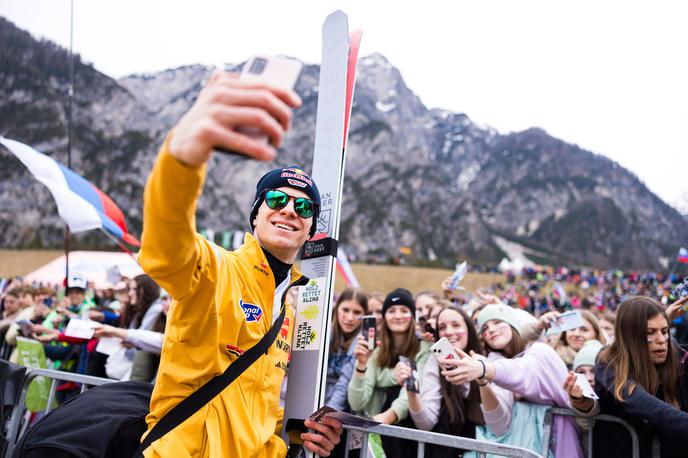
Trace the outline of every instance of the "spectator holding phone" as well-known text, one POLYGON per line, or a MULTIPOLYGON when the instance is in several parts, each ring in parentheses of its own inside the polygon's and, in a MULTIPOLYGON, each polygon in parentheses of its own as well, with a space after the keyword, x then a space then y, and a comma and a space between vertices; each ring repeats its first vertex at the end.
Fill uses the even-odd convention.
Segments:
MULTIPOLYGON (((457 385, 453 384, 440 374, 442 368, 435 357, 429 357, 423 369, 419 393, 408 391, 409 412, 417 429, 474 438, 476 425, 485 425, 485 419, 481 410, 481 390, 492 391, 492 387, 488 384, 481 386, 474 382, 457 385)), ((457 306, 449 306, 441 311, 437 317, 438 338, 446 338, 453 345, 458 357, 459 352, 469 352, 473 354, 482 354, 482 347, 473 323, 463 309, 457 306)), ((454 449, 426 444, 426 457, 448 457, 457 455, 454 449)), ((402 384, 412 375, 409 366, 399 364, 395 371, 398 383, 402 384)), ((506 396, 511 396, 510 392, 503 390, 506 396)), ((488 397, 494 393, 487 393, 488 397)))
MULTIPOLYGON (((359 336, 354 353, 356 358, 355 373, 349 384, 348 391, 349 404, 354 411, 364 412, 375 420, 385 424, 398 424, 402 426, 413 426, 412 421, 406 421, 408 416, 408 402, 406 388, 401 385, 394 374, 402 356, 416 362, 418 371, 422 371, 423 366, 429 354, 429 344, 419 341, 415 334, 415 304, 410 291, 399 287, 386 296, 383 307, 383 318, 380 334, 380 346, 371 352, 365 336, 359 336)), ((399 442, 383 439, 383 445, 390 456, 397 456, 399 442)), ((406 451, 412 454, 414 447, 412 443, 406 451)))
POLYGON ((349 410, 347 399, 348 385, 353 373, 355 362, 354 351, 361 326, 361 317, 367 314, 367 296, 359 290, 352 288, 347 288, 339 295, 333 311, 331 332, 330 351, 328 359, 327 380, 325 400, 326 405, 341 411, 349 410))
MULTIPOLYGON (((459 360, 445 360, 445 364, 452 368, 443 370, 442 373, 451 383, 460 384, 476 380, 478 384, 492 383, 511 392, 525 401, 534 404, 568 407, 568 395, 563 387, 567 374, 566 366, 549 345, 539 342, 528 343, 521 335, 521 322, 512 307, 502 304, 491 304, 484 307, 480 313, 478 325, 482 333, 485 345, 490 354, 501 353, 484 359, 477 355, 467 355, 459 360)), ((557 416, 554 421, 554 458, 573 457, 582 457, 577 428, 572 418, 557 416)), ((507 399, 500 398, 493 413, 495 417, 494 427, 500 428, 499 422, 511 429, 515 426, 523 426, 514 422, 515 416, 512 412, 507 399)), ((534 423, 531 428, 526 427, 523 431, 535 430, 534 423)))
MULTIPOLYGON (((622 418, 632 425, 638 435, 641 457, 652 457, 652 442, 656 438, 660 441, 662 458, 685 456, 685 438, 688 434, 688 368, 686 364, 688 353, 677 345, 670 336, 670 318, 682 314, 682 303, 673 304, 665 311, 662 305, 655 300, 647 297, 637 296, 622 302, 617 309, 614 343, 600 351, 595 369, 595 389, 599 397, 601 412, 622 418)), ((595 440, 594 453, 600 456, 629 456, 631 452, 629 434, 613 425, 601 423, 596 425, 594 437, 603 437, 605 440, 595 440)))

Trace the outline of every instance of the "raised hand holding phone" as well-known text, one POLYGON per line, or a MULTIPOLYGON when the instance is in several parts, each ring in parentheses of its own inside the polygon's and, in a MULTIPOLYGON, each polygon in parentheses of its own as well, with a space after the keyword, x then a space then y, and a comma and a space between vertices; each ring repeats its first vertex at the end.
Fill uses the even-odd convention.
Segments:
MULTIPOLYGON (((302 71, 303 64, 296 60, 282 57, 270 56, 254 56, 248 60, 242 69, 239 78, 244 81, 257 83, 290 90, 294 88, 302 71)), ((270 142, 268 136, 261 132, 259 128, 248 126, 238 126, 237 131, 245 134, 254 139, 266 143, 270 142)), ((217 151, 228 153, 234 152, 216 148, 217 151)))
POLYGON ((377 330, 376 319, 374 315, 367 315, 361 317, 362 324, 361 327, 361 335, 363 335, 366 340, 368 348, 371 351, 375 349, 377 344, 377 330))
POLYGON ((432 355, 436 358, 441 367, 444 365, 446 360, 457 360, 460 358, 459 355, 453 346, 446 337, 443 337, 431 346, 431 351, 432 355))
POLYGON ((218 148, 234 152, 260 160, 273 160, 276 154, 276 150, 281 144, 284 133, 290 128, 293 108, 300 106, 301 101, 297 94, 290 89, 276 87, 264 82, 242 80, 235 74, 218 70, 214 72, 189 111, 181 118, 168 137, 168 152, 184 164, 194 167, 200 166, 209 160, 214 149, 218 148), (238 127, 245 128, 255 128, 270 137, 270 145, 238 131, 238 127))

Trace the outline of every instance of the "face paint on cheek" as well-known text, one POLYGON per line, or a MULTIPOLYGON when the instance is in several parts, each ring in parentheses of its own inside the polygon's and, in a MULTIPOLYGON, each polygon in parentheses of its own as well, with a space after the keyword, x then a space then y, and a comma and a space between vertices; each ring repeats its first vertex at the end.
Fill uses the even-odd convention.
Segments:
POLYGON ((402 314, 402 318, 406 321, 411 321, 412 317, 412 313, 410 312, 406 312, 402 314))

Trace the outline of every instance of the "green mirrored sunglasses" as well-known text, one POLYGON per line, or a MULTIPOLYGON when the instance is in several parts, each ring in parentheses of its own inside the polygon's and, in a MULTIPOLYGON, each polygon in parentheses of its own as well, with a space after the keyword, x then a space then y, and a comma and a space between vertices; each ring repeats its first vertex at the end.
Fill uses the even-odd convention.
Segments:
POLYGON ((314 201, 307 198, 291 196, 284 192, 279 190, 268 190, 265 194, 265 201, 268 207, 272 209, 278 210, 286 207, 290 199, 294 199, 294 210, 296 214, 302 218, 308 218, 312 217, 318 208, 318 204, 314 201))

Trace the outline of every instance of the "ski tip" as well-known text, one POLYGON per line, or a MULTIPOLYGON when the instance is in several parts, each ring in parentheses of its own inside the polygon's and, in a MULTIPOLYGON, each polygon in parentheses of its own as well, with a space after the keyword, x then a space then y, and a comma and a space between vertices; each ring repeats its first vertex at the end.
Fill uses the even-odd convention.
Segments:
POLYGON ((346 24, 348 29, 348 16, 343 11, 339 10, 335 10, 335 11, 331 13, 327 16, 325 20, 324 25, 325 26, 334 22, 337 23, 342 23, 346 24))

